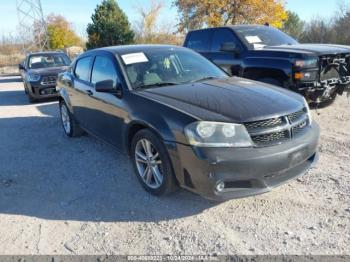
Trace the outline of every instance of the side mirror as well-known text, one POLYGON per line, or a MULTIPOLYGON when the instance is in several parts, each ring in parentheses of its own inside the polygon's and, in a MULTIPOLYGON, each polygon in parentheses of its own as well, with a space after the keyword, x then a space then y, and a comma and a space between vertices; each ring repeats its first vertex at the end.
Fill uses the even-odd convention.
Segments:
POLYGON ((25 68, 23 64, 21 63, 19 64, 18 65, 18 69, 21 70, 25 70, 25 68))
POLYGON ((240 50, 234 42, 226 42, 222 44, 220 48, 220 51, 224 52, 228 52, 236 54, 239 54, 240 52, 240 50))
POLYGON ((113 80, 105 80, 103 81, 98 82, 95 84, 95 88, 96 92, 101 92, 114 94, 118 97, 121 98, 122 94, 122 87, 120 83, 119 83, 115 86, 113 80))

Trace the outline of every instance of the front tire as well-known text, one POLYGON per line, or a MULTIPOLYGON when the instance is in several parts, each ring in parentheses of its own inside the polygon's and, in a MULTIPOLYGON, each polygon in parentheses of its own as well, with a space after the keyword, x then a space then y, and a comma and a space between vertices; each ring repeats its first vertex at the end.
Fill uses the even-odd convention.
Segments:
POLYGON ((65 102, 64 101, 60 101, 59 103, 60 111, 61 121, 65 134, 69 137, 76 137, 80 136, 84 133, 82 129, 80 128, 78 124, 74 119, 67 106, 65 102))
POLYGON ((34 98, 28 93, 27 95, 29 103, 34 103, 38 101, 34 98))
POLYGON ((332 95, 329 99, 327 99, 322 101, 316 102, 312 102, 310 105, 310 107, 315 108, 319 108, 321 109, 329 106, 333 104, 335 101, 337 97, 337 94, 332 95))
POLYGON ((138 179, 141 184, 146 191, 154 195, 159 196, 166 195, 176 190, 177 189, 175 177, 168 153, 163 143, 153 132, 148 129, 143 129, 134 136, 131 143, 131 156, 135 172, 138 179))

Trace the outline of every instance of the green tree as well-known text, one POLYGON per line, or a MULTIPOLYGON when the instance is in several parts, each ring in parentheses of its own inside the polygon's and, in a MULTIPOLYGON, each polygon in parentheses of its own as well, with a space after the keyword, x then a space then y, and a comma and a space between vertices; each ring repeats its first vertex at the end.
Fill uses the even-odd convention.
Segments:
POLYGON ((88 35, 88 39, 87 48, 89 49, 106 46, 115 45, 122 45, 129 44, 134 42, 134 33, 131 28, 130 24, 127 17, 123 11, 119 7, 115 0, 103 0, 101 4, 96 7, 95 12, 91 17, 92 23, 88 24, 87 31, 88 35))
POLYGON ((48 16, 46 20, 47 24, 47 28, 49 39, 49 47, 52 49, 61 49, 72 46, 81 46, 82 44, 82 40, 77 35, 72 28, 71 24, 63 17, 63 16, 59 15, 52 14, 48 16))
POLYGON ((282 30, 286 33, 290 35, 298 40, 300 40, 302 36, 304 29, 305 24, 296 13, 291 11, 287 11, 288 18, 284 23, 282 30))

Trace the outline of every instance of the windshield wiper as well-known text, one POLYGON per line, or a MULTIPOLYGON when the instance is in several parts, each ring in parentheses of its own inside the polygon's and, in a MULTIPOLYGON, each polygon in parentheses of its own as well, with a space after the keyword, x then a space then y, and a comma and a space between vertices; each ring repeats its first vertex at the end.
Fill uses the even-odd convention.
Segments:
POLYGON ((177 85, 180 83, 170 82, 158 82, 160 83, 148 84, 147 85, 143 84, 139 85, 133 88, 134 90, 150 88, 154 87, 171 86, 177 85))
POLYGON ((205 77, 195 80, 190 81, 190 83, 199 82, 208 80, 219 79, 219 77, 215 77, 211 76, 209 77, 205 77))

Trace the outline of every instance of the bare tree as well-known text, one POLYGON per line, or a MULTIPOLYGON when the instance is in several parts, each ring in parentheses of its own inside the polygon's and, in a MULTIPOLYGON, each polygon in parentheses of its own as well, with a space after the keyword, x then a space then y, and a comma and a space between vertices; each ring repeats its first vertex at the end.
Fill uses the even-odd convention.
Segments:
POLYGON ((149 3, 148 8, 142 5, 138 5, 136 9, 139 15, 140 19, 134 23, 134 29, 136 36, 136 43, 165 44, 182 44, 182 37, 176 34, 171 30, 176 27, 168 22, 159 21, 160 15, 165 5, 162 0, 150 0, 149 3))
POLYGON ((158 32, 157 23, 160 13, 164 6, 164 3, 160 0, 150 0, 150 6, 148 9, 141 5, 140 4, 137 8, 137 12, 139 13, 140 19, 140 20, 136 22, 135 27, 136 36, 136 40, 149 43, 153 43, 154 39, 154 37, 157 33, 158 32))
POLYGON ((318 17, 314 17, 310 22, 306 24, 304 32, 301 38, 301 41, 307 43, 330 43, 335 42, 336 36, 334 29, 334 24, 332 20, 328 20, 324 18, 318 17))
POLYGON ((350 7, 343 1, 342 1, 338 3, 338 5, 337 12, 334 21, 334 30, 336 33, 336 37, 335 42, 341 44, 350 45, 350 7))

